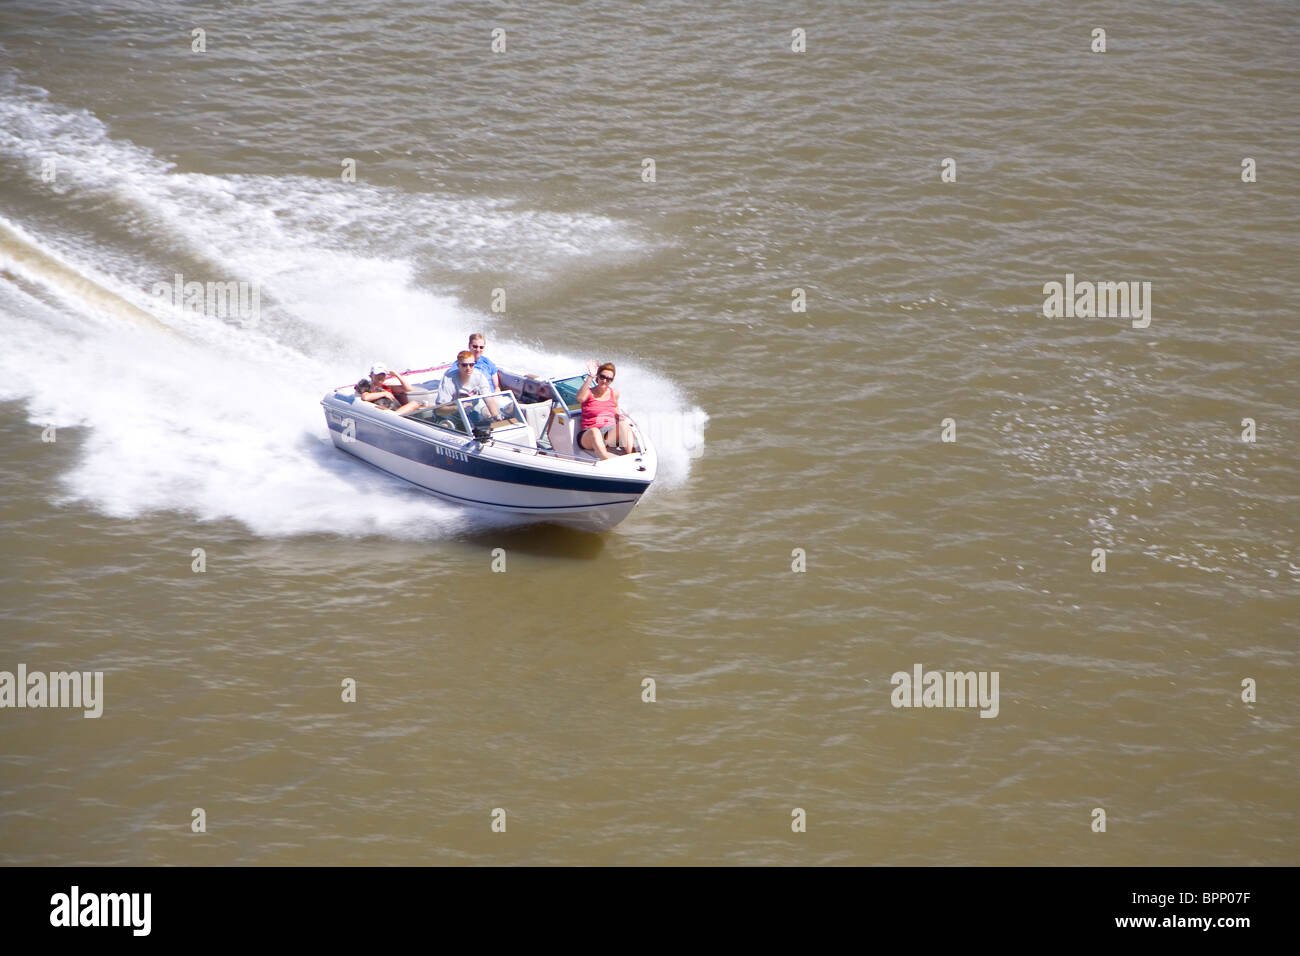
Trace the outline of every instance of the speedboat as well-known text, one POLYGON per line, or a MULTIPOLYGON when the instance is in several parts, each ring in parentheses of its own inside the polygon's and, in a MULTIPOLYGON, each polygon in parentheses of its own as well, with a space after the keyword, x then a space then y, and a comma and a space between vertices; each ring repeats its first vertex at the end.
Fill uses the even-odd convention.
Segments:
POLYGON ((637 450, 603 460, 580 446, 578 393, 586 376, 548 378, 498 368, 501 391, 438 405, 432 400, 449 365, 403 372, 410 396, 425 406, 404 416, 361 399, 352 385, 342 386, 325 395, 321 402, 335 447, 439 497, 459 503, 595 531, 609 530, 624 519, 655 480, 658 456, 641 429, 631 422, 637 450))

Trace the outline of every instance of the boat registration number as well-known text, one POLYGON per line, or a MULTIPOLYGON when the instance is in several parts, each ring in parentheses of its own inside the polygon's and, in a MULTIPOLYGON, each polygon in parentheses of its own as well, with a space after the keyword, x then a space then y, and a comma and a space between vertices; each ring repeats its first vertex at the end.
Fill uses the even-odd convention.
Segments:
POLYGON ((435 448, 437 454, 462 462, 469 462, 469 457, 465 453, 445 448, 440 445, 436 445, 435 448))

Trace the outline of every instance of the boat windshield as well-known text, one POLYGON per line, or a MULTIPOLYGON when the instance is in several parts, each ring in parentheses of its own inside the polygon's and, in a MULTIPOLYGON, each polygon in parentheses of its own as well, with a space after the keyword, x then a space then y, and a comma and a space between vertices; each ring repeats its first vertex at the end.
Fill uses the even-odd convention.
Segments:
POLYGON ((512 425, 522 424, 524 420, 519 408, 510 392, 503 391, 488 395, 462 399, 459 403, 471 431, 478 426, 488 426, 494 430, 512 425))
POLYGON ((572 408, 578 405, 577 396, 586 378, 583 374, 568 378, 551 380, 553 384, 567 407, 572 408))

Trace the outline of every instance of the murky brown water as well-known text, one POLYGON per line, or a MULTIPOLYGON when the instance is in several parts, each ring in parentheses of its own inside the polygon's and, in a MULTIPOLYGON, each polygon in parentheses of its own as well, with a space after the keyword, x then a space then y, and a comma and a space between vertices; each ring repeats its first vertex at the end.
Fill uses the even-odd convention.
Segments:
POLYGON ((0 6, 0 469, 0 669, 104 671, 103 717, 52 709, 0 709, 0 863, 554 863, 1285 864, 1297 862, 1297 369, 1297 8, 1291 4, 784 3, 518 6, 266 2, 217 11, 123 0, 84 8, 45 0, 0 6), (570 372, 589 354, 617 361, 626 403, 661 428, 662 480, 622 526, 603 536, 508 526, 399 487, 330 447, 317 400, 377 359, 411 368, 447 360, 479 328, 498 362, 570 372), (891 674, 922 670, 998 673, 997 709, 892 707, 891 674), (175 276, 258 285, 257 322, 159 314, 150 288, 175 276), (1150 282, 1148 317, 1044 317, 1045 283, 1150 282))

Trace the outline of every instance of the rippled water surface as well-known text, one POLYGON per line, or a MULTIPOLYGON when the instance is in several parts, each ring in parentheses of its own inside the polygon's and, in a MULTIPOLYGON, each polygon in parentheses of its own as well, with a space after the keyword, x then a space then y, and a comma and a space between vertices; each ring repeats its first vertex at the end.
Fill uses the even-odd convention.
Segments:
POLYGON ((1297 415, 1300 13, 1293 3, 424 4, 405 0, 231 5, 15 0, 0 6, 0 670, 103 670, 104 713, 0 708, 0 863, 495 863, 1290 864, 1297 862, 1297 415), (663 425, 661 479, 625 523, 601 536, 490 519, 403 487, 333 449, 317 402, 377 359, 412 369, 447 361, 477 329, 497 362, 561 374, 611 358, 628 408, 663 425), (891 674, 924 670, 998 672, 999 710, 892 707, 891 674), (1150 282, 1150 319, 1044 317, 1045 283, 1150 282), (257 323, 161 311, 151 289, 184 278, 255 283, 262 299, 257 323))

